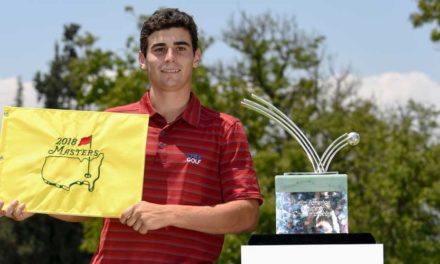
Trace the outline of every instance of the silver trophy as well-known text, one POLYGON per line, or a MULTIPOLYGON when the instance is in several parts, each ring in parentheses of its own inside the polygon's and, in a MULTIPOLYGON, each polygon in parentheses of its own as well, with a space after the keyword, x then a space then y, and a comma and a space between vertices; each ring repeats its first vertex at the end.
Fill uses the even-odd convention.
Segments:
POLYGON ((253 100, 244 99, 241 104, 245 107, 264 115, 278 124, 299 143, 305 152, 313 167, 314 172, 301 172, 287 173, 275 176, 276 204, 276 234, 314 233, 348 233, 348 208, 347 185, 347 175, 336 172, 328 172, 329 165, 337 152, 348 145, 358 145, 360 138, 359 134, 355 132, 345 133, 332 142, 326 149, 320 158, 315 149, 305 135, 292 120, 274 106, 262 98, 252 94, 253 100))

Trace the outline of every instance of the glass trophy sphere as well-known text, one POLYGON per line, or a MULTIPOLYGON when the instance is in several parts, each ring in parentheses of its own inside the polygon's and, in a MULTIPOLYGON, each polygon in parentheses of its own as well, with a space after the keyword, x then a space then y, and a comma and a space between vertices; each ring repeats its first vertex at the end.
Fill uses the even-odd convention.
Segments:
POLYGON ((353 146, 358 144, 360 140, 360 135, 358 133, 354 132, 350 132, 347 137, 348 139, 348 143, 353 146))

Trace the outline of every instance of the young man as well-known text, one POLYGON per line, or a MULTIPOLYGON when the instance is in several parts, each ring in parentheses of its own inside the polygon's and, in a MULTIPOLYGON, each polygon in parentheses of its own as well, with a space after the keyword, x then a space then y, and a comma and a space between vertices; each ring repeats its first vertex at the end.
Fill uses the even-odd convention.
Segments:
MULTIPOLYGON (((262 200, 247 141, 243 127, 238 120, 228 115, 205 108, 191 91, 192 85, 192 69, 199 65, 202 53, 198 47, 197 27, 191 16, 176 9, 159 9, 145 22, 141 31, 139 58, 140 67, 149 75, 150 87, 140 101, 129 105, 112 108, 107 111, 116 112, 150 114, 143 193, 143 200, 124 211, 119 219, 104 219, 99 248, 91 263, 134 263, 138 262, 159 263, 208 263, 216 260, 222 249, 224 234, 253 231, 258 223, 259 209, 262 200)), ((17 201, 3 212, 7 216, 20 221, 32 215, 23 212, 24 206, 17 201)), ((81 217, 53 216, 66 221, 80 221, 86 219, 81 217)))

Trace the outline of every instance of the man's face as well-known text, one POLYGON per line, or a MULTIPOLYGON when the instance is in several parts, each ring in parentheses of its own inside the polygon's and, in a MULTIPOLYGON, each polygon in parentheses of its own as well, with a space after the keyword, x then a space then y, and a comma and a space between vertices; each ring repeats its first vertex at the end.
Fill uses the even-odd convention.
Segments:
POLYGON ((200 60, 200 51, 198 50, 194 53, 189 32, 183 28, 171 28, 164 30, 157 31, 148 36, 148 45, 145 58, 141 52, 139 54, 139 61, 143 69, 147 71, 152 87, 156 89, 160 89, 164 91, 174 91, 182 89, 191 89, 192 68, 197 66, 200 60))

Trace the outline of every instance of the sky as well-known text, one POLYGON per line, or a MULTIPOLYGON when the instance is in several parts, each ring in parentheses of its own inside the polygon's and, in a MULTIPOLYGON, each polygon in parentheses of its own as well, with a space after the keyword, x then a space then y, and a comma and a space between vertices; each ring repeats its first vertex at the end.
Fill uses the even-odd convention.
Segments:
POLYGON ((150 14, 159 7, 176 7, 192 15, 201 30, 216 39, 216 43, 204 53, 203 62, 209 64, 219 60, 228 61, 238 59, 238 55, 221 42, 221 35, 231 17, 237 18, 242 11, 254 16, 270 10, 274 16, 294 17, 299 28, 309 33, 321 34, 326 37, 325 46, 326 54, 332 57, 335 65, 341 68, 349 66, 353 75, 361 80, 360 95, 368 97, 374 96, 380 105, 399 103, 402 104, 410 98, 440 107, 440 44, 433 44, 429 38, 430 26, 414 29, 409 20, 410 13, 417 10, 417 3, 413 0, 378 0, 360 1, 338 0, 284 0, 228 0, 220 1, 146 0, 142 1, 92 0, 0 0, 0 107, 13 104, 16 90, 17 77, 21 75, 25 88, 25 106, 32 107, 39 106, 36 101, 36 94, 32 85, 32 79, 37 71, 46 72, 53 53, 54 43, 60 40, 64 24, 73 22, 79 23, 84 31, 88 31, 100 38, 96 46, 118 52, 123 50, 127 36, 138 34, 134 18, 123 11, 126 5, 133 6, 137 13, 150 14))

